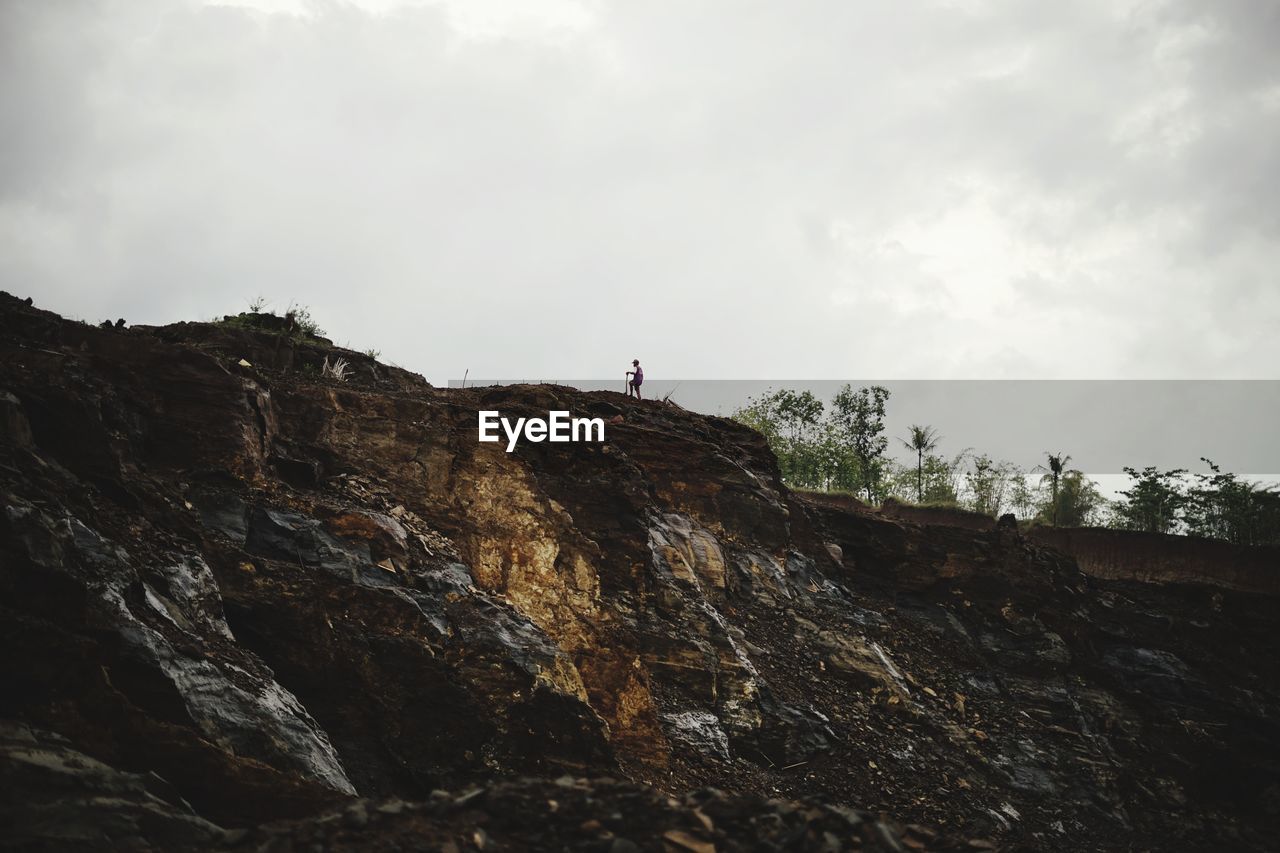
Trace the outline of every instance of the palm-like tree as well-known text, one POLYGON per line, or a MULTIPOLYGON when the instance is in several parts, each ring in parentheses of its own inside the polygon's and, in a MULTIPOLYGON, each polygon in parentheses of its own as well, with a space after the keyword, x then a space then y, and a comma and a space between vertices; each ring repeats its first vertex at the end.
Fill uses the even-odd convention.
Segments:
POLYGON ((898 439, 906 448, 917 453, 917 503, 923 503, 923 482, 922 478, 923 460, 924 455, 933 451, 938 445, 942 437, 932 426, 912 425, 909 429, 909 438, 898 439))
POLYGON ((1046 452, 1049 470, 1045 476, 1051 480, 1051 523, 1055 528, 1058 510, 1058 498, 1060 478, 1066 470, 1067 463, 1071 460, 1070 456, 1060 452, 1056 454, 1046 452))

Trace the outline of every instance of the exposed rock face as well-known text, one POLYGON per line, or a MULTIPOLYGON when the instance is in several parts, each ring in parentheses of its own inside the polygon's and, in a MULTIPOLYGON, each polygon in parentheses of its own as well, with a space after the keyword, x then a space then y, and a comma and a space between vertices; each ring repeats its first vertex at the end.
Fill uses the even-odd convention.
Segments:
POLYGON ((223 829, 197 816, 165 780, 153 773, 124 773, 74 750, 64 738, 7 721, 0 723, 0 779, 7 794, 0 806, 7 845, 25 846, 37 841, 50 849, 105 849, 112 844, 118 849, 178 849, 203 846, 212 848, 232 839, 223 829))
MULTIPOLYGON (((1073 557, 1082 571, 1091 576, 1111 580, 1131 580, 1160 583, 1197 583, 1271 595, 1280 594, 1280 548, 1273 546, 1245 547, 1219 540, 1100 528, 1065 528, 1036 525, 1027 530, 1027 538, 1073 557)), ((1003 524, 1017 526, 1014 517, 1008 514, 999 521, 980 513, 944 507, 916 507, 889 500, 877 510, 845 497, 815 496, 815 502, 928 526, 956 527, 978 531, 996 530, 1003 524)))
POLYGON ((1064 528, 1036 527, 1028 533, 1033 540, 1069 554, 1076 559, 1082 570, 1097 577, 1109 579, 1210 584, 1235 590, 1280 595, 1280 546, 1245 547, 1222 541, 1195 537, 1176 537, 1150 533, 1089 528, 1064 528))
POLYGON ((544 385, 446 391, 365 358, 346 384, 314 374, 327 349, 255 330, 194 324, 117 331, 69 322, 0 296, 0 469, 6 510, 0 524, 0 711, 5 778, 34 781, 11 808, 22 843, 276 848, 306 841, 353 850, 418 835, 461 845, 580 844, 599 849, 733 849, 760 836, 780 846, 946 849, 976 837, 1049 848, 1267 846, 1280 821, 1280 739, 1275 599, 1187 586, 1089 579, 1069 556, 1033 544, 1011 527, 924 526, 785 490, 764 440, 746 427, 656 404, 544 385), (525 417, 560 408, 613 420, 601 444, 521 444, 514 453, 475 440, 478 409, 525 417), (872 821, 846 807, 866 807, 937 831, 872 821), (624 782, 501 781, 568 775, 626 777, 624 782), (732 793, 666 800, 708 784, 732 793), (55 835, 61 813, 75 837, 55 835))

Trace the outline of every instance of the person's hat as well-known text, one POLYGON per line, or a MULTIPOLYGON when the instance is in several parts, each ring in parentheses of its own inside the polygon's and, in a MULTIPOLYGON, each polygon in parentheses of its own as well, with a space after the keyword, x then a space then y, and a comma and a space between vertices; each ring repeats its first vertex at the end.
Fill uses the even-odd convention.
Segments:
POLYGON ((638 359, 633 359, 633 365, 638 365, 639 363, 638 359))

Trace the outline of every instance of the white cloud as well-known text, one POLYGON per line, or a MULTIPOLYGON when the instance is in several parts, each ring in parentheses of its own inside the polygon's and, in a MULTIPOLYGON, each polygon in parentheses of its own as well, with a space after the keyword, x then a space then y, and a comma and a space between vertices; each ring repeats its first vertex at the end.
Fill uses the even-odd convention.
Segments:
POLYGON ((227 0, 223 3, 9 2, 0 16, 0 286, 76 316, 162 322, 237 311, 253 296, 306 303, 339 341, 374 348, 438 381, 456 375, 609 376, 638 354, 651 372, 703 377, 994 376, 1268 376, 1280 358, 1280 299, 1273 272, 1280 261, 1280 125, 1276 14, 1255 3, 1089 3, 702 3, 227 0))

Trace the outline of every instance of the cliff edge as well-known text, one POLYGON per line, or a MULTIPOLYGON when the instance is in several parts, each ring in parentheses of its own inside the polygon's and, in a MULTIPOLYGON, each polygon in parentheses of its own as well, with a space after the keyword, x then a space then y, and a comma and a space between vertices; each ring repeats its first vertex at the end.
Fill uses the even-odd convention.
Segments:
POLYGON ((6 780, 6 844, 27 849, 286 849, 311 842, 329 849, 786 849, 1268 849, 1280 827, 1280 710, 1275 597, 1164 579, 1156 569, 1088 576, 1069 554, 1013 530, 922 524, 788 492, 763 437, 739 424, 662 404, 554 386, 442 389, 376 360, 278 330, 217 323, 105 329, 66 320, 0 294, 0 631, 0 773, 6 780), (530 417, 558 409, 607 421, 603 443, 522 443, 512 452, 476 439, 478 410, 530 417), (353 368, 345 382, 323 375, 322 360, 343 356, 353 368))

